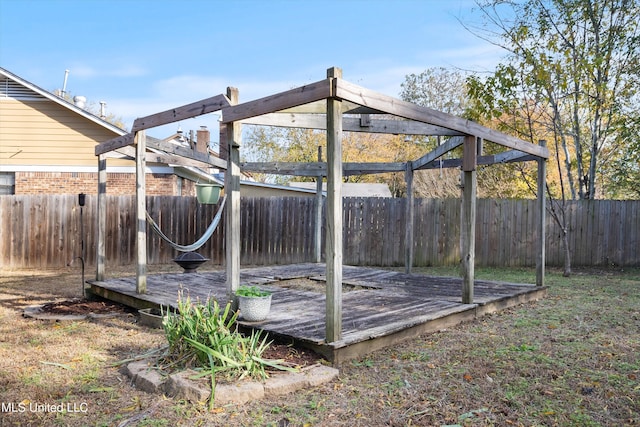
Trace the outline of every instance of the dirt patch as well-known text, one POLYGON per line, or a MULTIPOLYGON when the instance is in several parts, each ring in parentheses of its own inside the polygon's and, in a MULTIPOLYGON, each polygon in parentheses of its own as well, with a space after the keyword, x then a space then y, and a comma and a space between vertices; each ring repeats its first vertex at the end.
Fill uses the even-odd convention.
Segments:
POLYGON ((123 305, 107 301, 92 301, 84 299, 75 299, 69 300, 48 303, 41 305, 40 312, 48 314, 73 315, 103 314, 120 313, 124 314, 133 313, 133 310, 123 305))
MULTIPOLYGON (((273 282, 267 283, 268 286, 279 287, 289 289, 293 289, 319 293, 325 293, 326 289, 326 281, 324 280, 304 277, 302 278, 297 278, 280 280, 273 282)), ((342 292, 349 292, 353 291, 371 289, 367 287, 345 283, 342 283, 342 292)))
POLYGON ((301 367, 310 366, 325 361, 322 357, 316 353, 310 350, 293 346, 294 345, 274 341, 263 354, 264 358, 269 359, 282 360, 294 366, 301 367))

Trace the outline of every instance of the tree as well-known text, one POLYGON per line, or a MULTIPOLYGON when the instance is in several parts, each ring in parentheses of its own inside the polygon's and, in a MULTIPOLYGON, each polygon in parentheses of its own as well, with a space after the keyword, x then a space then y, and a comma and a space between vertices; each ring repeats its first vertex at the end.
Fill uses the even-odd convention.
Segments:
POLYGON ((490 0, 478 4, 485 20, 482 36, 503 47, 509 54, 492 75, 483 79, 473 76, 469 80, 469 91, 474 103, 472 109, 478 118, 497 119, 513 133, 532 142, 542 139, 549 140, 558 179, 557 185, 546 185, 551 200, 550 213, 563 231, 563 243, 565 247, 565 275, 570 275, 571 267, 566 206, 566 199, 588 199, 606 195, 607 187, 599 188, 598 183, 607 181, 606 171, 611 171, 612 165, 626 156, 620 154, 630 147, 628 120, 638 115, 637 86, 639 79, 640 39, 638 31, 639 0, 529 0, 518 2, 490 0))
MULTIPOLYGON (((326 159, 326 133, 319 130, 262 126, 251 126, 244 139, 243 161, 273 162, 277 161, 286 162, 314 162, 318 160, 318 147, 321 147, 324 162, 326 159)), ((344 162, 402 162, 417 157, 421 151, 418 146, 398 135, 374 134, 354 132, 345 132, 343 136, 343 149, 342 158, 344 162)), ((406 186, 404 182, 404 173, 386 173, 380 174, 359 176, 355 175, 345 177, 345 182, 382 182, 388 184, 393 195, 397 197, 402 196, 406 190, 406 186)), ((285 184, 290 181, 292 177, 255 174, 254 176, 258 181, 285 184)), ((312 180, 313 178, 298 177, 297 180, 312 180)))
MULTIPOLYGON (((602 174, 616 157, 602 154, 623 151, 629 143, 625 127, 629 117, 636 117, 638 113, 637 86, 640 81, 640 35, 638 25, 640 6, 637 0, 528 0, 521 2, 507 2, 500 0, 478 3, 488 28, 495 29, 501 38, 496 39, 495 32, 484 31, 484 36, 490 38, 509 52, 505 62, 498 67, 495 74, 484 80, 472 77, 471 82, 477 108, 487 117, 498 117, 506 110, 526 109, 525 103, 544 107, 540 128, 553 135, 561 151, 564 190, 574 199, 587 199, 608 195, 596 184, 605 178, 602 174)), ((527 130, 515 127, 513 131, 524 133, 523 137, 538 139, 527 130)))
MULTIPOLYGON (((427 107, 459 117, 468 117, 472 104, 467 88, 467 81, 472 74, 454 69, 437 67, 428 69, 418 74, 408 74, 401 86, 400 96, 403 100, 427 107)), ((519 180, 521 166, 517 164, 493 165, 489 167, 479 166, 478 171, 478 194, 482 197, 524 197, 530 195, 527 188, 519 180)), ((451 169, 431 169, 417 171, 414 175, 414 181, 415 193, 420 197, 460 197, 460 175, 459 170, 451 169)), ((443 142, 441 138, 431 137, 422 137, 418 139, 425 148, 432 149, 443 142)), ((484 149, 488 155, 499 148, 487 145, 484 149)), ((460 157, 460 149, 446 155, 460 157)))
POLYGON ((628 122, 623 125, 621 136, 627 143, 625 149, 621 150, 606 150, 605 155, 612 157, 612 161, 607 164, 607 168, 602 174, 608 179, 604 183, 607 193, 611 198, 618 199, 640 199, 640 116, 633 118, 629 118, 628 122))
POLYGON ((405 80, 401 85, 400 97, 404 100, 419 105, 427 107, 450 114, 460 116, 467 110, 469 103, 465 90, 467 74, 460 71, 440 67, 428 68, 420 74, 410 74, 405 76, 405 80))
MULTIPOLYGON (((407 74, 401 86, 400 96, 402 100, 450 114, 459 116, 463 114, 467 107, 467 99, 465 87, 466 75, 462 72, 442 67, 429 68, 418 74, 407 74)), ((458 171, 449 169, 432 169, 430 170, 419 170, 414 173, 414 190, 417 197, 458 197, 460 192, 460 175, 458 171)), ((410 137, 426 150, 433 149, 444 142, 440 137, 410 137)))

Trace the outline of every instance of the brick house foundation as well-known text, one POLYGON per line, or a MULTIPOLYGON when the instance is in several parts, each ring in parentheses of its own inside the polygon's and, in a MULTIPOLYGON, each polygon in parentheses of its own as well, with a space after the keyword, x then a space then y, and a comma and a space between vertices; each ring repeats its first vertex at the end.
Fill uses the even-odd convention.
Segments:
MULTIPOLYGON (((97 194, 97 173, 85 172, 15 172, 15 194, 19 195, 40 194, 76 194, 80 193, 91 194, 97 194)), ((191 196, 195 195, 194 182, 172 174, 150 173, 146 177, 146 194, 151 196, 166 195, 176 195, 191 196)), ((135 194, 136 184, 135 173, 111 173, 107 172, 107 194, 114 195, 130 195, 135 194)))

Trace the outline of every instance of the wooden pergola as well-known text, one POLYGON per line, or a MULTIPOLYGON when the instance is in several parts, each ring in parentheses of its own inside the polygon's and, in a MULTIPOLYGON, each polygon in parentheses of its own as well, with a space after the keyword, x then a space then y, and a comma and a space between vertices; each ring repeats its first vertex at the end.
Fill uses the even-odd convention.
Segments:
MULTIPOLYGON (((147 160, 181 165, 214 167, 226 170, 224 184, 227 201, 225 221, 227 297, 231 300, 240 283, 240 170, 266 173, 316 177, 320 188, 324 176, 327 180, 326 203, 326 321, 325 340, 329 343, 341 340, 342 320, 342 275, 343 267, 342 180, 347 175, 395 172, 404 172, 407 183, 405 269, 410 272, 413 261, 413 229, 414 207, 412 184, 414 171, 432 168, 462 168, 461 237, 461 262, 463 279, 462 304, 472 304, 474 297, 474 279, 477 166, 514 162, 537 161, 538 169, 537 213, 538 217, 538 249, 536 257, 536 285, 544 285, 545 261, 545 195, 546 164, 549 154, 543 141, 536 145, 480 125, 474 122, 378 93, 344 80, 340 68, 329 68, 325 79, 287 91, 239 104, 237 88, 228 88, 226 93, 135 120, 131 133, 99 144, 94 151, 99 160, 98 211, 98 236, 96 280, 104 280, 105 269, 106 201, 106 158, 115 151, 136 161, 137 235, 137 263, 136 292, 146 293, 146 240, 145 169, 147 160), (240 163, 242 124, 305 128, 325 130, 327 138, 327 161, 300 163, 267 162, 255 163, 240 163), (419 158, 408 162, 382 163, 344 163, 341 158, 343 132, 358 132, 450 137, 443 144, 419 158), (145 130, 214 112, 221 113, 220 147, 227 150, 226 161, 205 154, 163 143, 151 143, 145 136, 145 130), (500 154, 483 155, 484 142, 491 142, 505 148, 500 154), (462 146, 462 158, 442 160, 443 155, 462 146)), ((317 220, 317 257, 319 262, 320 234, 317 220)), ((318 203, 318 218, 322 206, 318 203)))

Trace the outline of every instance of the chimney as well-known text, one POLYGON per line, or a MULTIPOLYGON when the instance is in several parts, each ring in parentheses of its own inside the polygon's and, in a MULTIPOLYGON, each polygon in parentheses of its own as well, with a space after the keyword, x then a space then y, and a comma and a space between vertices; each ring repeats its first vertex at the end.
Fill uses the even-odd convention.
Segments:
POLYGON ((208 149, 210 142, 210 132, 206 126, 201 126, 197 132, 196 141, 196 151, 204 153, 208 153, 208 149))

